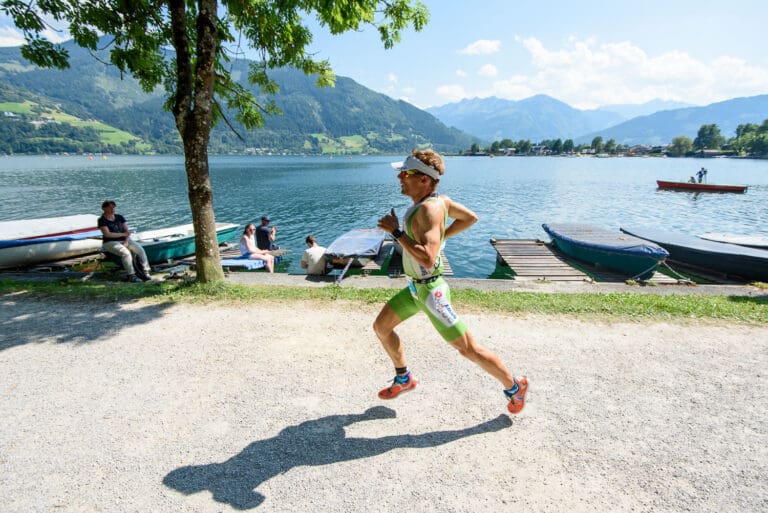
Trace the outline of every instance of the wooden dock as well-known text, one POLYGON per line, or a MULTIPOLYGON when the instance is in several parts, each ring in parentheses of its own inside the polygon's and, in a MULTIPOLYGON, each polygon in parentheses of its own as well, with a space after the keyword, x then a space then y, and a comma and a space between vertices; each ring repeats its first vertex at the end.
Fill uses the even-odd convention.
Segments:
POLYGON ((497 252, 498 257, 504 265, 508 266, 515 273, 515 279, 532 280, 563 281, 573 281, 582 282, 591 280, 587 274, 571 266, 565 259, 563 255, 555 250, 549 245, 540 240, 534 239, 491 239, 490 243, 497 252))
MULTIPOLYGON (((513 271, 515 279, 524 280, 536 280, 566 282, 596 281, 603 282, 626 282, 626 276, 608 269, 596 267, 584 262, 577 261, 561 252, 553 245, 537 239, 491 239, 490 243, 497 252, 498 259, 513 271)), ((677 284, 677 280, 656 271, 649 282, 657 284, 677 284)))

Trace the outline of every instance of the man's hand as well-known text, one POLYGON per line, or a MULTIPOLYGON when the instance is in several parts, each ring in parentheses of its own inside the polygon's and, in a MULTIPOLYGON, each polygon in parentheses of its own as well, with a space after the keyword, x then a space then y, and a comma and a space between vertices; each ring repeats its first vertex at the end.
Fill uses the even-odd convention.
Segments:
POLYGON ((391 234, 392 232, 400 227, 399 221, 397 215, 392 207, 390 214, 386 215, 379 220, 377 226, 381 229, 391 234))

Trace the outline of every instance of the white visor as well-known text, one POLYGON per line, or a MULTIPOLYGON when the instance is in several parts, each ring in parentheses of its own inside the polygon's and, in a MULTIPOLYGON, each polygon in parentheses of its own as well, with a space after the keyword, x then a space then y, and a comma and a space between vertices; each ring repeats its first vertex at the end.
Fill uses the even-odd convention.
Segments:
POLYGON ((398 171, 413 169, 435 180, 440 180, 440 173, 435 169, 422 162, 421 160, 411 155, 406 158, 406 161, 391 163, 391 166, 398 171))

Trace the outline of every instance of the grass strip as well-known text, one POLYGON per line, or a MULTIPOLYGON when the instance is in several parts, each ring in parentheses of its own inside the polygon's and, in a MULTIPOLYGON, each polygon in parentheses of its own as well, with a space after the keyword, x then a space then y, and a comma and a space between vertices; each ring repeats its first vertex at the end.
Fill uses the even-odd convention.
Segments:
MULTIPOLYGON (((716 295, 660 295, 637 293, 591 293, 577 294, 506 291, 485 291, 462 289, 452 291, 452 302, 460 310, 507 313, 559 314, 613 320, 698 320, 702 319, 725 320, 750 324, 768 324, 768 296, 753 297, 716 295)), ((142 284, 83 282, 79 280, 62 280, 51 282, 0 280, 0 294, 8 295, 23 294, 28 296, 69 301, 120 302, 142 300, 162 302, 199 304, 216 303, 234 304, 270 301, 347 301, 371 304, 383 304, 396 292, 391 289, 367 288, 363 289, 334 286, 314 287, 240 285, 227 283, 205 284, 194 282, 163 282, 142 284)))

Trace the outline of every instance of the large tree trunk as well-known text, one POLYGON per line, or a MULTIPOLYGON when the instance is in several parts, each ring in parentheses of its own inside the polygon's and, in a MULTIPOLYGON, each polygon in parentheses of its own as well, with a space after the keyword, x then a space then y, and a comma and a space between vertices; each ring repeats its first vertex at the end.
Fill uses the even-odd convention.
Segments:
POLYGON ((188 181, 188 193, 196 239, 196 272, 198 281, 207 283, 211 282, 222 281, 224 277, 218 246, 213 205, 213 195, 210 178, 208 161, 207 144, 202 145, 194 141, 188 145, 185 140, 185 165, 188 181))
POLYGON ((170 0, 170 6, 174 46, 177 53, 177 67, 178 85, 173 110, 177 126, 183 142, 185 154, 185 165, 188 181, 188 192, 196 238, 196 261, 198 281, 205 283, 223 281, 224 277, 219 255, 213 206, 213 194, 211 185, 207 150, 212 123, 213 93, 215 76, 214 71, 217 43, 216 21, 217 17, 217 0, 198 0, 196 60, 193 68, 185 22, 186 10, 184 0, 170 0))

